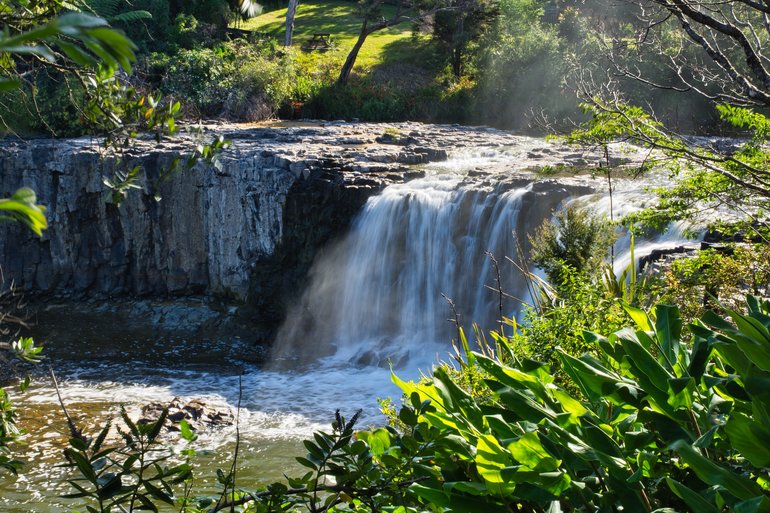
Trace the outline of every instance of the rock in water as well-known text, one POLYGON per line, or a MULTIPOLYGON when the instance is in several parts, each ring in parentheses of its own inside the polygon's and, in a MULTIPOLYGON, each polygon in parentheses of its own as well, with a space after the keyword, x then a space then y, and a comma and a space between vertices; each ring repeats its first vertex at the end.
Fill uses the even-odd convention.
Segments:
POLYGON ((183 419, 187 421, 193 431, 199 432, 214 428, 224 427, 233 425, 235 421, 234 415, 230 409, 215 408, 198 399, 193 399, 185 403, 177 396, 168 404, 157 402, 148 404, 142 408, 141 417, 137 423, 148 423, 157 421, 164 409, 169 409, 165 427, 167 431, 176 432, 180 431, 179 424, 183 419))

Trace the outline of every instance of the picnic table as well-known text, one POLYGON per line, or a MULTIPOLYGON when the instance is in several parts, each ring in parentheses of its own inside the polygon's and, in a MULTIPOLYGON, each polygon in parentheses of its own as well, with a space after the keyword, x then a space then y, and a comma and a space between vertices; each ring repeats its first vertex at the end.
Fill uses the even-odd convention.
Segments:
POLYGON ((331 33, 314 33, 311 38, 306 45, 308 49, 329 48, 331 45, 331 33))

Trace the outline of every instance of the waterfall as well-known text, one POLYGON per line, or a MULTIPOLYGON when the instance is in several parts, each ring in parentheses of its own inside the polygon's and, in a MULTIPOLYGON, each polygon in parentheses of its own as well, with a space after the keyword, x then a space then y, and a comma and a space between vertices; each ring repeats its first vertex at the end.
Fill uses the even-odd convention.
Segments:
MULTIPOLYGON (((324 357, 326 365, 383 366, 429 365, 447 354, 450 340, 457 337, 453 314, 447 299, 451 300, 467 333, 474 322, 484 331, 496 328, 500 317, 498 286, 489 253, 500 262, 501 288, 506 294, 502 315, 515 318, 523 301, 529 300, 525 279, 505 257, 517 258, 519 249, 528 250, 528 235, 575 193, 574 203, 610 218, 610 202, 607 192, 586 195, 586 191, 540 182, 524 182, 514 185, 500 177, 474 181, 461 162, 454 161, 429 169, 425 178, 387 187, 380 195, 369 199, 347 236, 319 254, 310 272, 308 286, 279 331, 272 353, 276 368, 303 367, 324 357)), ((643 207, 653 199, 635 181, 618 182, 614 189, 614 219, 643 207)), ((662 234, 636 241, 635 257, 640 258, 655 249, 673 247, 685 243, 684 226, 675 225, 662 234)), ((625 232, 615 246, 615 271, 621 272, 630 261, 630 236, 625 232)))
MULTIPOLYGON (((466 329, 472 321, 485 329, 495 328, 500 316, 496 277, 489 253, 500 262, 503 292, 517 298, 526 297, 526 283, 504 258, 517 256, 515 233, 528 233, 564 199, 564 194, 534 194, 532 182, 519 187, 488 183, 474 184, 455 169, 448 171, 430 174, 424 178, 386 188, 380 195, 370 199, 355 221, 348 235, 317 258, 311 270, 308 287, 298 304, 289 313, 288 320, 280 330, 275 344, 274 359, 308 363, 330 354, 341 363, 364 365, 414 364, 416 359, 446 354, 449 341, 457 336, 447 298, 452 300, 466 329)), ((505 302, 503 315, 514 316, 519 305, 509 298, 505 302)))

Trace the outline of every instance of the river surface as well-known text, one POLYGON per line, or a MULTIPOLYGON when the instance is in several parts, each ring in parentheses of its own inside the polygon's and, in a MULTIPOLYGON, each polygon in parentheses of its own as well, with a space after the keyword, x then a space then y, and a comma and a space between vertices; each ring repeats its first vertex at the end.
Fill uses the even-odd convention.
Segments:
MULTIPOLYGON (((67 332, 48 341, 46 353, 59 379, 62 398, 73 417, 90 433, 115 414, 120 403, 132 412, 149 402, 199 399, 212 406, 239 412, 240 446, 239 484, 246 488, 302 472, 294 457, 304 455, 301 440, 319 429, 328 429, 337 408, 347 417, 362 408, 360 427, 383 423, 376 398, 399 396, 390 379, 390 365, 402 377, 413 379, 447 357, 455 327, 447 320, 453 315, 445 298, 451 298, 467 327, 472 320, 486 329, 494 328, 500 313, 494 273, 488 251, 501 262, 502 289, 526 302, 526 284, 505 259, 526 246, 526 236, 566 200, 576 200, 568 191, 551 195, 533 190, 533 185, 473 176, 472 171, 488 165, 500 166, 512 154, 499 150, 462 156, 426 167, 426 178, 389 187, 368 202, 346 237, 324 249, 312 268, 306 290, 279 334, 271 363, 257 368, 229 356, 228 348, 235 340, 158 339, 149 327, 143 334, 133 330, 128 337, 118 325, 108 330, 91 330, 87 320, 73 320, 67 332)), ((28 432, 28 446, 17 451, 28 464, 18 477, 3 477, 0 510, 9 513, 36 511, 55 513, 78 509, 78 501, 58 498, 69 491, 60 453, 69 435, 50 377, 44 372, 37 372, 27 393, 12 392, 21 424, 28 432)), ((235 428, 225 427, 202 433, 195 447, 206 452, 199 457, 198 490, 215 494, 214 469, 229 467, 235 444, 235 428)), ((614 195, 615 217, 644 203, 639 184, 619 182, 614 195)), ((659 247, 670 247, 682 243, 681 227, 673 227, 668 233, 637 243, 636 257, 659 247)), ((609 215, 607 193, 582 194, 580 203, 609 215)), ((616 250, 618 270, 628 263, 628 238, 622 238, 616 250)), ((516 316, 520 302, 506 300, 503 315, 516 316)))

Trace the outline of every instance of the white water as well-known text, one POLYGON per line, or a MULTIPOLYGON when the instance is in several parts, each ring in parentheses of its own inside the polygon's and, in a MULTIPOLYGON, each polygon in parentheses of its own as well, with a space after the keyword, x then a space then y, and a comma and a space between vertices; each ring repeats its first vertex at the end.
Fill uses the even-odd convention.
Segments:
MULTIPOLYGON (((589 209, 598 215, 602 215, 608 219, 618 220, 627 215, 653 205, 654 199, 653 195, 645 191, 638 181, 632 180, 622 180, 614 183, 612 197, 605 191, 594 194, 576 198, 571 202, 580 207, 589 209)), ((647 237, 635 238, 633 255, 637 269, 639 260, 656 250, 663 250, 686 246, 697 247, 700 237, 693 238, 689 236, 690 232, 699 232, 691 224, 683 221, 671 222, 662 233, 657 233, 647 237)), ((631 249, 632 236, 626 229, 619 229, 619 239, 615 242, 613 267, 617 275, 621 273, 630 265, 632 256, 631 249)))
MULTIPOLYGON (((390 186, 380 195, 369 200, 347 237, 323 254, 313 266, 308 287, 300 303, 289 315, 289 321, 279 333, 275 346, 277 359, 294 359, 304 363, 315 361, 319 355, 330 354, 337 364, 413 366, 430 364, 431 356, 446 352, 455 328, 450 320, 453 316, 447 298, 454 302, 463 322, 473 321, 488 327, 499 316, 498 295, 486 286, 497 286, 488 252, 499 259, 503 278, 502 287, 507 293, 520 297, 524 284, 505 262, 504 256, 516 256, 515 233, 518 225, 524 197, 531 192, 531 185, 506 191, 490 186, 463 186, 463 175, 437 166, 427 177, 404 184, 390 186)), ((507 300, 504 315, 511 316, 517 307, 507 300)))

